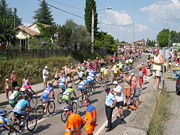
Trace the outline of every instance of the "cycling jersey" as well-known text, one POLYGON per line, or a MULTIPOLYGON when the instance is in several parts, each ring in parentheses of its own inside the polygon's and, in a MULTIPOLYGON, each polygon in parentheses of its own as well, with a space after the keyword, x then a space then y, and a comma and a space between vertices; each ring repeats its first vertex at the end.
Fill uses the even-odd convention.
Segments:
POLYGON ((2 127, 6 125, 10 125, 10 124, 7 119, 7 118, 2 117, 4 116, 0 116, 0 127, 2 127))
POLYGON ((83 81, 81 81, 78 86, 78 90, 85 90, 85 86, 87 83, 87 81, 85 80, 83 81))
POLYGON ((18 91, 15 91, 10 95, 9 100, 9 104, 13 106, 16 105, 18 97, 22 94, 22 93, 18 91))
POLYGON ((100 71, 102 74, 104 72, 104 68, 101 68, 100 71))
POLYGON ((19 100, 15 107, 14 106, 13 112, 15 112, 21 115, 25 114, 26 112, 25 111, 26 107, 30 106, 29 105, 29 102, 27 100, 23 99, 19 100))
POLYGON ((49 95, 51 91, 55 90, 54 89, 53 87, 49 86, 43 91, 42 95, 49 95))
POLYGON ((74 91, 72 88, 67 88, 63 94, 64 95, 70 96, 74 91))
POLYGON ((84 74, 84 72, 82 71, 79 72, 79 77, 82 78, 84 74))
POLYGON ((65 85, 65 81, 68 79, 65 77, 61 77, 59 80, 59 85, 65 85))
POLYGON ((104 69, 104 73, 102 73, 106 76, 108 76, 108 69, 106 69, 108 68, 104 69))

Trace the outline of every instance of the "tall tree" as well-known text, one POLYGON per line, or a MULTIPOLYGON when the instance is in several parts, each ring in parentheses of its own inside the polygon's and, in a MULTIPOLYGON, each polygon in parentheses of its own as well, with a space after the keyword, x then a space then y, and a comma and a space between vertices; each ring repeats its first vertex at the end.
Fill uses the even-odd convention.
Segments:
POLYGON ((40 8, 39 9, 35 11, 35 14, 34 18, 37 22, 45 24, 52 25, 53 24, 53 20, 54 20, 51 14, 50 8, 48 6, 47 2, 44 0, 42 0, 40 3, 40 8))
POLYGON ((98 30, 97 26, 98 22, 98 15, 96 9, 96 2, 93 0, 86 0, 85 12, 84 16, 85 20, 85 24, 87 29, 90 34, 91 32, 91 30, 92 26, 91 28, 92 24, 92 11, 94 11, 94 33, 96 37, 97 33, 97 29, 98 30))
POLYGON ((169 42, 169 32, 170 34, 169 29, 164 29, 158 33, 157 38, 157 42, 158 42, 160 47, 167 47, 169 42))

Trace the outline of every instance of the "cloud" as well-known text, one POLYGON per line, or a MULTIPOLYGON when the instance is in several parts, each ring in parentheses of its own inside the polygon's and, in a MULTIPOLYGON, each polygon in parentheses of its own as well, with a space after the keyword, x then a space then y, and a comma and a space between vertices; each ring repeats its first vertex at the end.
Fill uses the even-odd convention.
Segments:
POLYGON ((149 14, 149 18, 148 20, 155 23, 170 24, 173 26, 173 25, 178 26, 176 25, 180 25, 180 0, 168 0, 164 1, 159 1, 152 4, 148 6, 141 8, 140 9, 140 10, 149 14))
MULTIPOLYGON (((100 26, 102 30, 106 31, 110 34, 111 34, 117 38, 121 38, 124 33, 126 33, 126 35, 132 35, 133 31, 135 30, 136 34, 139 32, 145 31, 149 28, 148 27, 142 24, 137 24, 133 21, 131 16, 124 12, 120 12, 113 10, 107 10, 104 15, 100 16, 100 26)), ((132 41, 132 37, 128 36, 126 36, 127 38, 122 39, 130 42, 132 41)))

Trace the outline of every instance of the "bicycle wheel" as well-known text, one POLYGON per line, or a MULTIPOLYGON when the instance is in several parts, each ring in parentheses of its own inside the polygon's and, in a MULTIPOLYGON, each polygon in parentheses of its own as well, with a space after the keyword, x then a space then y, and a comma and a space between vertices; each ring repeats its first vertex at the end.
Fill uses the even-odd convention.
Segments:
POLYGON ((78 100, 78 106, 79 108, 83 107, 83 100, 81 96, 78 100))
POLYGON ((63 97, 62 93, 59 93, 57 99, 57 101, 60 105, 62 102, 62 95, 63 97))
POLYGON ((15 112, 11 111, 7 113, 9 114, 6 115, 6 117, 8 120, 9 121, 12 123, 14 118, 14 113, 15 112))
POLYGON ((76 113, 77 113, 77 108, 78 110, 77 103, 76 102, 72 102, 73 112, 76 113))
POLYGON ((67 116, 65 111, 64 110, 61 114, 61 120, 65 123, 66 122, 68 117, 67 116))
POLYGON ((36 97, 32 97, 30 100, 30 106, 31 108, 35 108, 37 106, 38 102, 37 98, 36 97))
POLYGON ((54 101, 50 101, 48 105, 48 110, 49 114, 50 114, 54 113, 55 109, 55 102, 54 101))
POLYGON ((42 105, 38 105, 36 109, 37 120, 38 118, 39 120, 43 118, 44 112, 44 106, 42 105))
POLYGON ((37 119, 36 112, 30 112, 29 116, 28 117, 26 125, 27 129, 27 130, 31 132, 32 131, 36 128, 37 124, 37 119))

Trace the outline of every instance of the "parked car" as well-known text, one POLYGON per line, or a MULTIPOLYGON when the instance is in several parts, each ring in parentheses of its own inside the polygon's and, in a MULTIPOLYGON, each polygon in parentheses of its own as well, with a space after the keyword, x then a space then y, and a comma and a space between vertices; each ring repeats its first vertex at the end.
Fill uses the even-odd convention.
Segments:
POLYGON ((177 73, 176 86, 176 93, 179 94, 180 92, 180 72, 178 75, 177 73))

